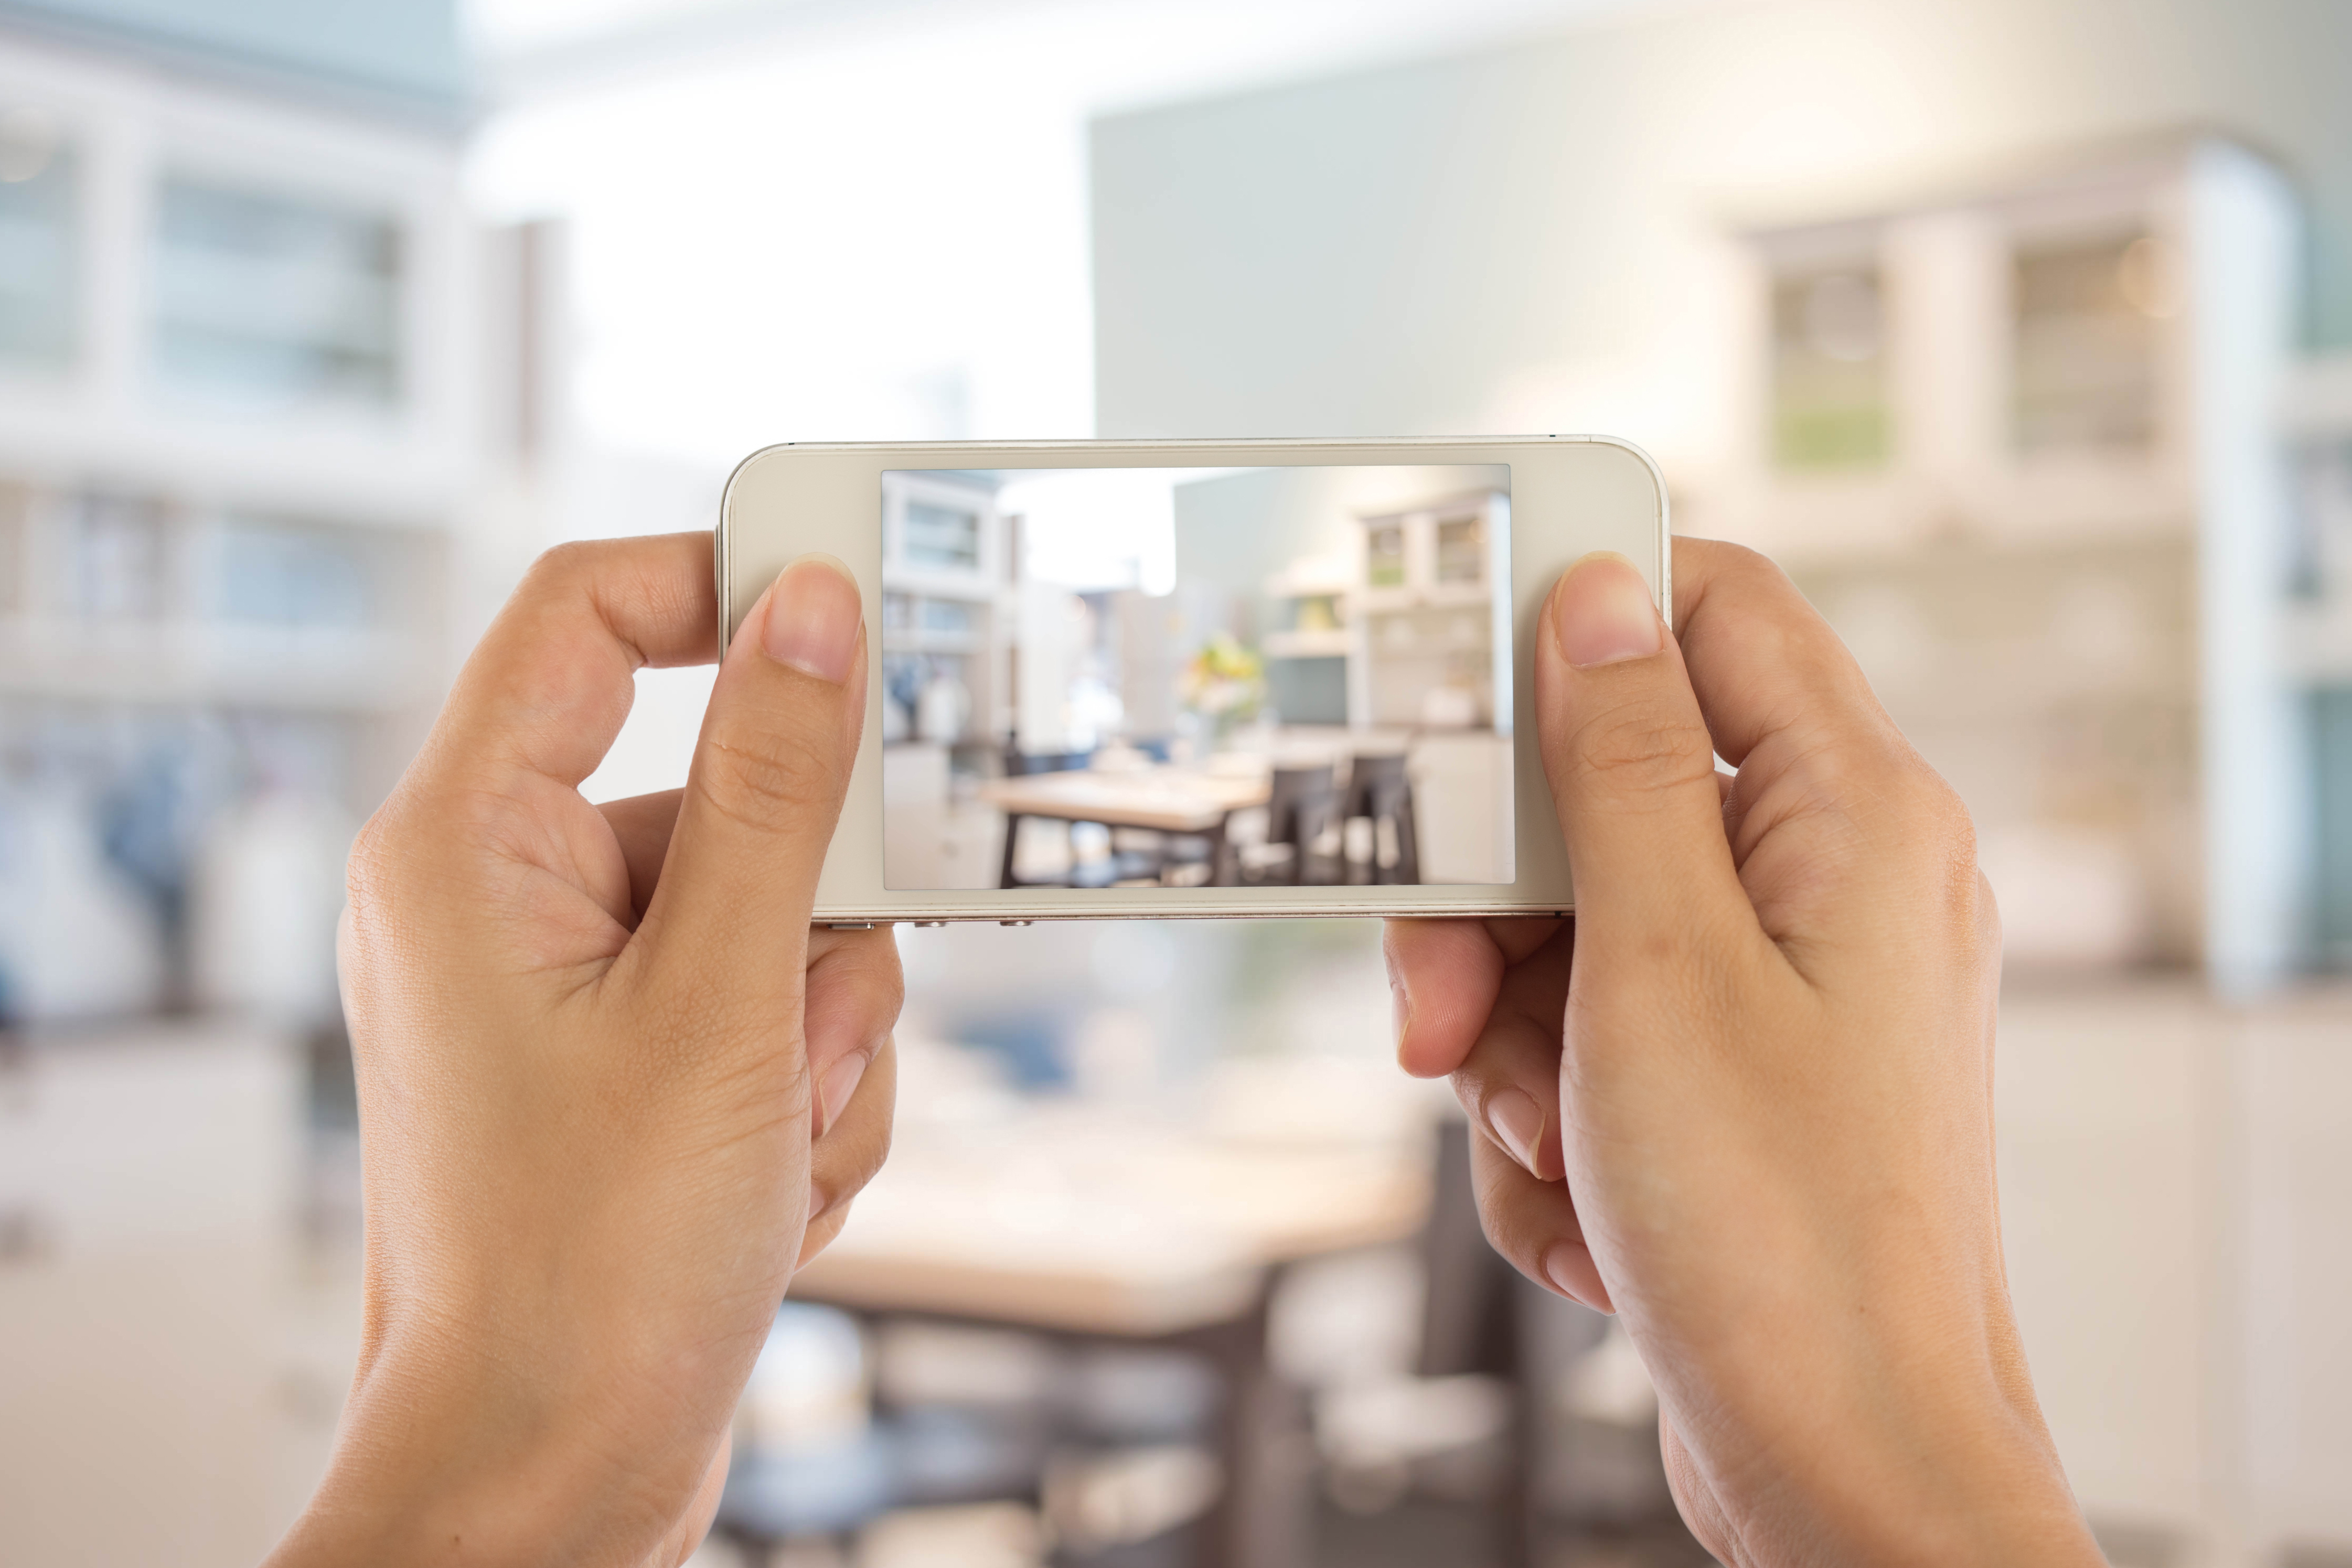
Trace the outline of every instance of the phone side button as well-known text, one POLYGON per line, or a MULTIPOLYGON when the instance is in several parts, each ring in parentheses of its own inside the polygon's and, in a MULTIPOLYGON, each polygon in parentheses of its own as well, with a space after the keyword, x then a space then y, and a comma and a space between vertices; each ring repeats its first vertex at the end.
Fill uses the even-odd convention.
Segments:
POLYGON ((1018 920, 1000 920, 1000 926, 1017 927, 1027 927, 1034 925, 1034 920, 1022 919, 1018 920))
POLYGON ((872 930, 875 923, 869 921, 865 922, 840 922, 829 923, 828 928, 835 931, 856 930, 872 930))
POLYGON ((921 929, 942 928, 949 923, 942 920, 918 920, 911 923, 916 928, 921 929))

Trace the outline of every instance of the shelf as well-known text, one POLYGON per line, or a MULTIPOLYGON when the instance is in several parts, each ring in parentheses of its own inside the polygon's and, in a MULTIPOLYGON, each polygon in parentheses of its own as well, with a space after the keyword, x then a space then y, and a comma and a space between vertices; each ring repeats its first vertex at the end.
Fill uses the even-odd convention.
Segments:
POLYGON ((1264 591, 1268 597, 1288 599, 1345 596, 1358 586, 1350 574, 1343 566, 1326 571, 1294 568, 1276 574, 1266 580, 1264 591))
POLYGON ((982 651, 986 641, 977 632, 910 628, 890 628, 884 632, 885 652, 891 653, 970 653, 982 651))
POLYGON ((2142 549, 2161 539, 2193 544, 2197 505, 2193 483, 2172 469, 2157 464, 2110 465, 2051 462, 1940 483, 1915 471, 1811 483, 1783 479, 1746 486, 1731 482, 1696 495, 1677 518, 1678 529, 1748 545, 1790 570, 1915 561, 1922 550, 1952 547, 2024 557, 2087 549, 2142 549))
POLYGON ((28 695, 130 702, 199 702, 293 709, 379 712, 430 702, 440 693, 428 645, 423 637, 372 630, 117 622, 0 619, 0 690, 28 695))
POLYGON ((1267 657, 1296 658, 1346 657, 1350 651, 1351 634, 1345 627, 1323 630, 1291 630, 1267 632, 1263 639, 1263 651, 1267 657))
POLYGON ((92 474, 104 474, 110 488, 199 498, 246 511, 299 516, 306 519, 416 530, 453 530, 464 508, 476 500, 476 474, 460 442, 411 416, 308 413, 260 421, 237 419, 143 402, 102 407, 77 385, 64 392, 0 382, 0 465, 11 477, 61 490, 80 487, 92 474))
POLYGON ((1358 590, 1350 598, 1350 606, 1359 616, 1406 613, 1420 610, 1485 609, 1491 601, 1491 591, 1483 584, 1450 583, 1426 587, 1396 587, 1358 590))
POLYGON ((881 585, 886 591, 906 593, 914 596, 992 603, 997 601, 1000 585, 982 575, 948 572, 927 572, 913 569, 895 568, 884 571, 881 585))

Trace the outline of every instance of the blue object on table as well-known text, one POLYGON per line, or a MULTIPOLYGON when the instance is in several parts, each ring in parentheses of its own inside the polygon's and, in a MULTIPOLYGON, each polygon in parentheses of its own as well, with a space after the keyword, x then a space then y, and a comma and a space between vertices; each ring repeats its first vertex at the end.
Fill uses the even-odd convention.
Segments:
POLYGON ((871 1428, 838 1445, 806 1450, 739 1453, 730 1469, 718 1515, 719 1522, 740 1532, 768 1541, 840 1535, 855 1529, 892 1505, 897 1494, 896 1465, 890 1442, 884 1432, 871 1428))

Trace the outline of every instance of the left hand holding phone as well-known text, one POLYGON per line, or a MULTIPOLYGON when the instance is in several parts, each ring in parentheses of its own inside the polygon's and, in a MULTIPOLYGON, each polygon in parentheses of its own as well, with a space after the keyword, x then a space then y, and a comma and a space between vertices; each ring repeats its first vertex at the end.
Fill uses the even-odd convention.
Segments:
POLYGON ((828 558, 804 557, 780 574, 727 652, 684 790, 593 806, 578 792, 626 717, 636 668, 708 662, 718 620, 708 534, 564 546, 537 563, 469 660, 425 746, 353 848, 341 952, 365 1148, 365 1321, 362 1354, 327 1478, 273 1563, 477 1561, 675 1565, 694 1550, 716 1509, 735 1403, 794 1269, 834 1235, 888 1145, 900 971, 889 931, 812 931, 809 912, 858 745, 868 662, 856 585, 828 558))

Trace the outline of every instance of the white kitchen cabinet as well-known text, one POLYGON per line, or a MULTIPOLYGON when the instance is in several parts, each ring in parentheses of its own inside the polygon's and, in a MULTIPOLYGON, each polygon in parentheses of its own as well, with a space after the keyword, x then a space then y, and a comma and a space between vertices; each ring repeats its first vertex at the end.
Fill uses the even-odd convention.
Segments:
POLYGON ((2117 1537, 2172 1542, 2168 1562, 2229 1568, 2276 1563, 2289 1542, 2318 1552, 2352 1546, 2352 1253, 2345 1223, 2352 1200, 2352 995, 2340 989, 2292 996, 2250 1009, 2226 1007, 2189 979, 2009 988, 2001 1008, 1995 1083, 2003 1237, 2011 1292, 2041 1403, 2062 1461, 2089 1518, 2117 1537))
POLYGON ((992 489, 914 473, 893 473, 884 475, 882 497, 883 670, 886 701, 896 706, 889 730, 936 742, 984 740, 1004 736, 1013 727, 1009 647, 1013 615, 1009 597, 1011 528, 998 510, 992 489), (921 732, 923 693, 943 682, 963 708, 962 725, 954 736, 921 732))
POLYGON ((1454 733, 1430 732, 1415 739, 1408 755, 1408 770, 1412 785, 1418 855, 1423 882, 1460 884, 1499 884, 1513 881, 1511 741, 1484 730, 1454 733))
MULTIPOLYGON (((1734 444, 1675 500, 1677 528, 1754 546, 1779 559, 1848 638, 1874 684, 1918 689, 1927 668, 2000 697, 1969 715, 1933 695, 1895 716, 1909 734, 1943 730, 1935 761, 1978 774, 1958 783, 1985 838, 2139 865, 2142 934, 2124 961, 2201 964, 2219 989, 2244 998, 2288 980, 2309 960, 2304 884, 2313 852, 2307 706, 2290 638, 2294 541, 2279 402, 2294 359, 2302 291, 2300 204, 2287 177, 2263 156, 2219 136, 2185 135, 2068 161, 1911 200, 1747 229, 1737 310, 1748 322, 1734 444), (2149 666, 2137 689, 2083 690, 2110 657, 2149 666), (2135 766, 2097 798, 2075 765, 2095 752, 2135 766), (2031 657, 2018 620, 2053 601, 2031 657), (1990 577, 2013 586, 1987 607, 1977 588, 1990 577), (1981 761, 2006 748, 2018 764, 1997 771, 1981 761)), ((2021 959, 2074 961, 2021 943, 2021 959)))
POLYGON ((0 1075, 0 1206, 22 1217, 17 1228, 38 1255, 74 1258, 114 1256, 141 1249, 277 1236, 293 1220, 300 1181, 301 1078, 297 1041, 260 1025, 153 1023, 37 1037, 0 1075))
POLYGON ((318 1476, 356 1343, 355 1303, 338 1301, 320 1351, 295 1332, 305 1272, 292 1239, 301 1186, 301 1077, 298 1043, 275 1031, 231 1024, 152 1024, 34 1040, 0 1071, 0 1556, 50 1565, 169 1563, 192 1568, 249 1564, 267 1552, 318 1476))
POLYGON ((1508 612, 1508 497, 1493 491, 1444 499, 1402 513, 1363 517, 1360 574, 1346 596, 1343 632, 1348 659, 1348 713, 1350 725, 1466 729, 1507 725, 1511 706, 1508 612))

